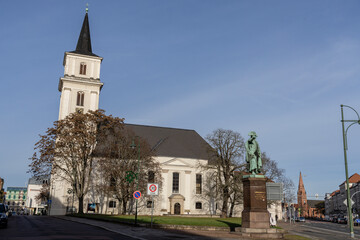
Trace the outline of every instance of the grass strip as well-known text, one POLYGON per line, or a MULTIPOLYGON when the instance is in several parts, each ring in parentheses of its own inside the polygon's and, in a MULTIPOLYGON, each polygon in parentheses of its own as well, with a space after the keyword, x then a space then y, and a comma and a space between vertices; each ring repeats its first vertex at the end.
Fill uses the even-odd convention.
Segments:
MULTIPOLYGON (((187 217, 165 216, 153 216, 153 223, 156 224, 175 225, 198 226, 225 227, 235 228, 236 227, 241 227, 241 218, 222 218, 200 217, 187 217)), ((132 215, 113 215, 91 214, 74 214, 69 216, 86 218, 107 221, 123 223, 128 223, 132 224, 135 223, 135 217, 132 215)), ((138 216, 138 223, 149 224, 151 223, 151 216, 138 216)))

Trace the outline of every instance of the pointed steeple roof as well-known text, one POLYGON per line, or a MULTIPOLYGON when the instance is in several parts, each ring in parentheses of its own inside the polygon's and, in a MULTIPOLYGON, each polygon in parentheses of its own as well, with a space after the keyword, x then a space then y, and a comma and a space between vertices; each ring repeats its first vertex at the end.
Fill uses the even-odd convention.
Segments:
POLYGON ((86 12, 85 16, 81 30, 78 40, 77 44, 76 49, 75 51, 72 51, 72 53, 76 53, 80 54, 94 56, 98 56, 94 54, 93 55, 92 50, 90 34, 89 22, 88 17, 88 13, 86 12))
POLYGON ((299 187, 297 188, 301 189, 304 189, 303 178, 302 180, 301 170, 300 172, 299 183, 299 187))

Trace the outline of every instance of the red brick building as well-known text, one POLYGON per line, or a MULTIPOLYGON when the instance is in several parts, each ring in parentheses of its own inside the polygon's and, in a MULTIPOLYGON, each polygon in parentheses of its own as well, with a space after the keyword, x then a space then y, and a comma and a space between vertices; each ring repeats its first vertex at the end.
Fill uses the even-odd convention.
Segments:
POLYGON ((298 216, 307 217, 311 218, 312 217, 324 217, 323 213, 316 208, 316 205, 325 201, 317 200, 307 200, 307 197, 302 177, 301 173, 300 171, 299 182, 299 183, 297 195, 298 204, 295 205, 295 206, 297 210, 298 216))

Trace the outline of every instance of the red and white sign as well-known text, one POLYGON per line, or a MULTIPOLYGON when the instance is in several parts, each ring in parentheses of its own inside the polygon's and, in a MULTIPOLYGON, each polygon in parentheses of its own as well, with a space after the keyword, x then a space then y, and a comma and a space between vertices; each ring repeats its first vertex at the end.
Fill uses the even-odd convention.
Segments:
POLYGON ((136 191, 133 193, 133 197, 136 199, 139 199, 141 196, 141 192, 140 191, 136 191))
POLYGON ((158 184, 150 183, 148 183, 147 186, 147 195, 158 195, 158 184))

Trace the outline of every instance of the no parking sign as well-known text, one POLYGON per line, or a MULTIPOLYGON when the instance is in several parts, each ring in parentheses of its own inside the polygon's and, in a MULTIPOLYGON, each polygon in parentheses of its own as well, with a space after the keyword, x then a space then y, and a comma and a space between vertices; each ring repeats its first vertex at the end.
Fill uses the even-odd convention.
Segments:
POLYGON ((152 183, 148 183, 147 186, 147 195, 158 195, 158 184, 152 183))
POLYGON ((141 196, 141 192, 140 191, 136 191, 133 193, 133 197, 136 199, 139 199, 141 196))

